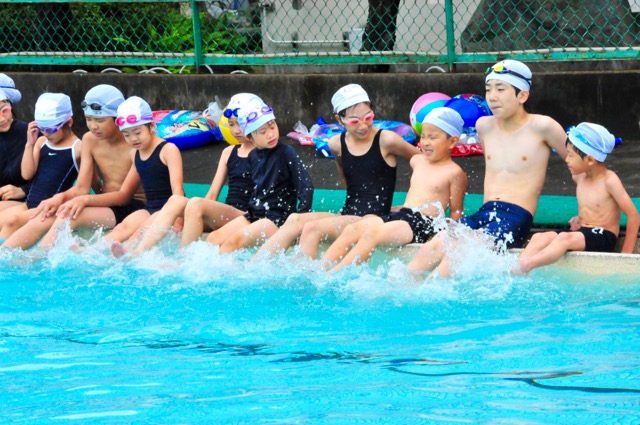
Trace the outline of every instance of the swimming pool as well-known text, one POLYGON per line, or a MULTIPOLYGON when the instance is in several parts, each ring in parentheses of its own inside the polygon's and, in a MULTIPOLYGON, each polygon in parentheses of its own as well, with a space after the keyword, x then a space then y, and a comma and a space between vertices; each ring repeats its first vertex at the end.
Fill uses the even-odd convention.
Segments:
POLYGON ((477 256, 462 277, 415 286, 398 259, 389 258, 329 276, 292 253, 266 262, 248 263, 249 253, 218 256, 214 248, 198 242, 179 254, 167 255, 173 239, 139 259, 128 262, 111 259, 104 247, 93 247, 79 254, 58 247, 41 259, 34 253, 0 253, 2 269, 0 296, 0 392, 3 396, 0 423, 132 423, 151 424, 270 423, 634 423, 640 404, 640 274, 590 276, 556 268, 536 271, 526 278, 506 275, 511 258, 477 256))

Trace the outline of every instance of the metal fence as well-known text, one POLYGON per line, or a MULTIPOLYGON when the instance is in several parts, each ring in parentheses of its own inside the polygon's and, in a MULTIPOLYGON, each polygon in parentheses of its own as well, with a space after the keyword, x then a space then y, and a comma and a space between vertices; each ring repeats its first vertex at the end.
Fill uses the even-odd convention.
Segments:
POLYGON ((437 63, 451 67, 457 63, 493 61, 506 56, 523 60, 640 59, 640 0, 583 1, 511 0, 186 0, 82 0, 60 1, 24 0, 0 0, 0 25, 4 40, 0 45, 0 64, 95 65, 128 67, 153 66, 169 67, 173 70, 210 65, 259 65, 437 63))

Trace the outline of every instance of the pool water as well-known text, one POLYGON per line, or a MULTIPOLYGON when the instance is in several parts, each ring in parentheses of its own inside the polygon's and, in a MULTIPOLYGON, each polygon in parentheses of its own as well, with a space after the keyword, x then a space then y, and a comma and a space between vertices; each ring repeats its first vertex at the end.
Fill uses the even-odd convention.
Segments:
POLYGON ((371 263, 328 276, 313 262, 302 260, 295 251, 268 261, 249 263, 250 251, 218 256, 216 249, 200 241, 175 254, 175 237, 137 260, 114 260, 99 243, 78 254, 59 247, 42 256, 37 251, 0 253, 0 365, 1 423, 77 423, 204 424, 227 423, 499 423, 538 424, 635 423, 640 409, 640 274, 590 276, 557 268, 540 269, 525 277, 511 277, 507 272, 513 263, 511 256, 477 255, 460 276, 417 285, 398 258, 383 255, 371 263))

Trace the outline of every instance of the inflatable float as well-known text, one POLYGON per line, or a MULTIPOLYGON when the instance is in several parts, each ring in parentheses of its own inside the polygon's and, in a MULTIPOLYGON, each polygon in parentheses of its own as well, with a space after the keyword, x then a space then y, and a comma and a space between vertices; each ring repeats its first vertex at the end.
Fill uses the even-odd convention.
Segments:
MULTIPOLYGON (((288 137, 298 141, 303 145, 313 145, 319 154, 328 158, 334 158, 328 147, 328 142, 331 137, 345 131, 344 127, 336 123, 326 124, 317 126, 310 135, 303 135, 297 132, 292 132, 288 133, 288 137)), ((382 120, 373 120, 374 127, 395 132, 399 135, 406 141, 411 144, 415 144, 418 138, 410 125, 398 121, 382 120)))
POLYGON ((156 124, 158 132, 158 136, 175 144, 181 150, 193 149, 223 139, 216 123, 206 117, 200 111, 182 110, 161 110, 153 112, 153 119, 156 124))

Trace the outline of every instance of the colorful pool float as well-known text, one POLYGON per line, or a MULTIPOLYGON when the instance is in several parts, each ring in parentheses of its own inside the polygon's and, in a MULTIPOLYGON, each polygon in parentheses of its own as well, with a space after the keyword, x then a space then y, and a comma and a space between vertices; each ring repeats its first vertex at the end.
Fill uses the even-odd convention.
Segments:
MULTIPOLYGON (((313 134, 306 136, 299 133, 293 132, 288 133, 288 136, 304 145, 314 145, 319 154, 328 158, 334 158, 328 147, 328 142, 331 137, 345 131, 344 127, 336 123, 324 124, 317 127, 313 134)), ((411 144, 415 144, 418 138, 410 125, 398 121, 382 120, 373 120, 374 127, 395 132, 399 135, 406 141, 411 144)))
POLYGON ((155 123, 160 137, 175 144, 181 150, 197 148, 222 139, 220 132, 216 123, 206 117, 200 111, 182 110, 161 110, 153 112, 153 119, 155 123))

